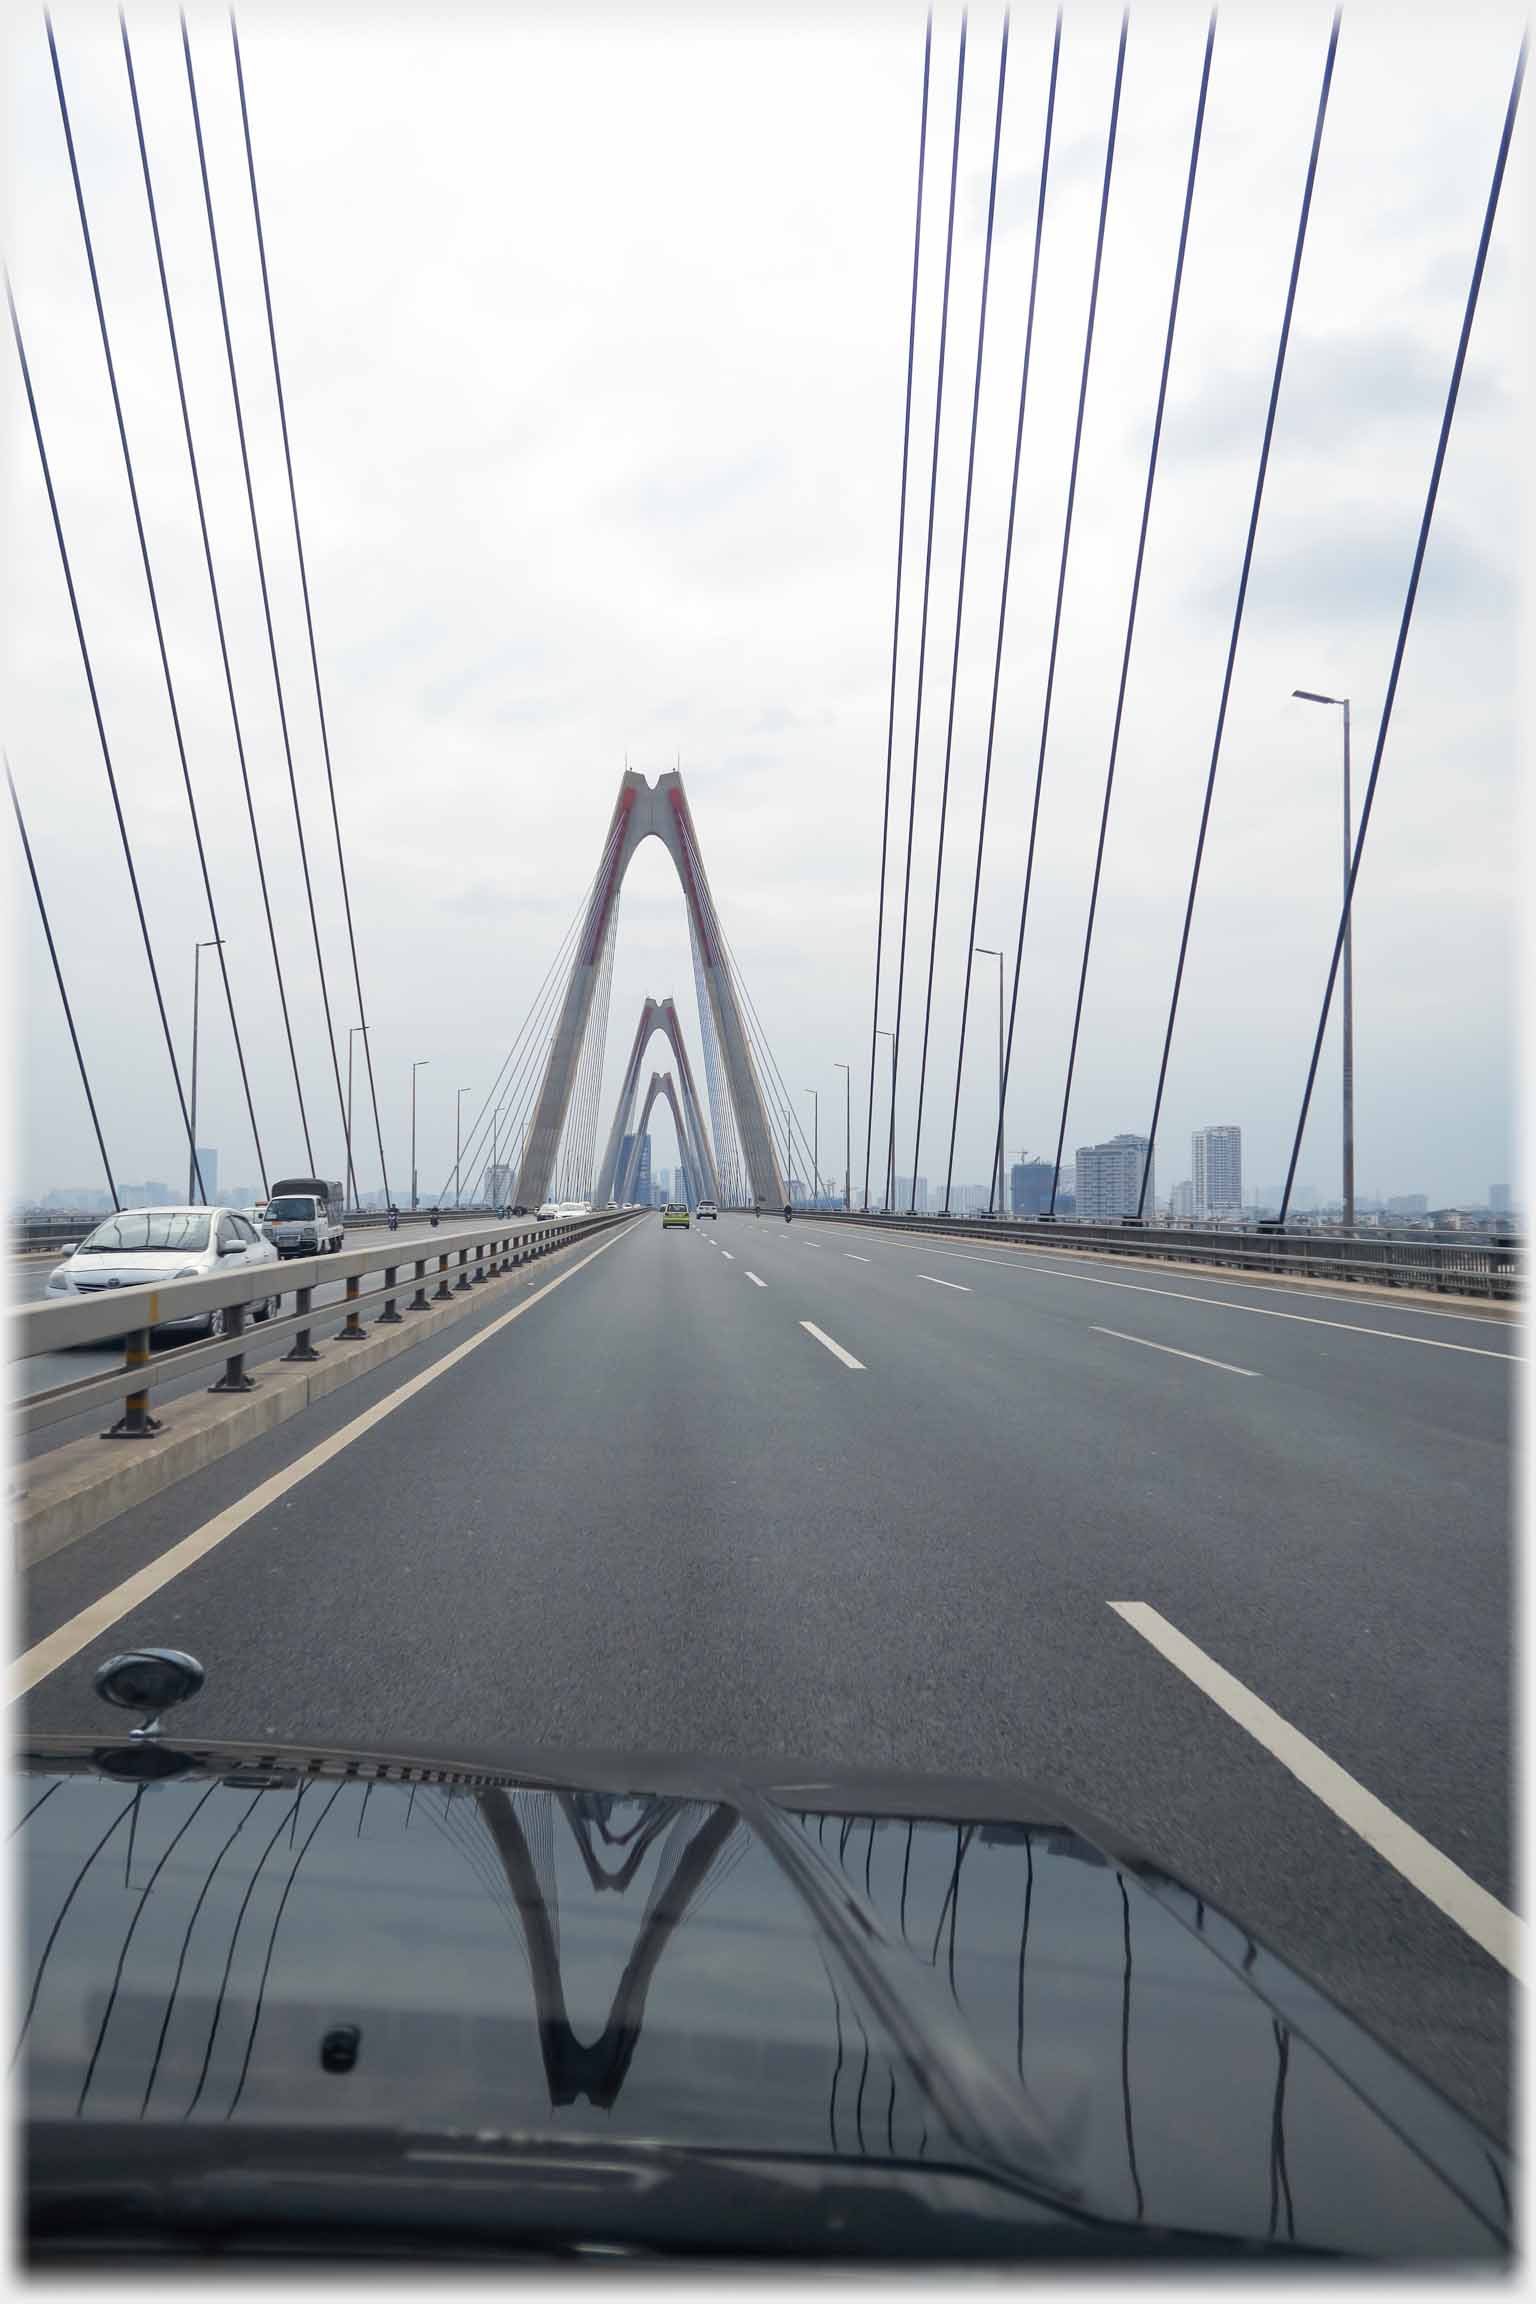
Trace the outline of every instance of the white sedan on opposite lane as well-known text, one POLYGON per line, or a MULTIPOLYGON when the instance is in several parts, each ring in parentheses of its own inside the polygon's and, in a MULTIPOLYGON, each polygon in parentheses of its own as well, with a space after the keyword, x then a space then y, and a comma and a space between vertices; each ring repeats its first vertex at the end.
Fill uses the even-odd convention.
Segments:
MULTIPOLYGON (((259 1233, 246 1216, 235 1210, 196 1205, 122 1211, 104 1221, 48 1276, 46 1300, 187 1278, 231 1275, 247 1267, 278 1264, 276 1245, 259 1233)), ((160 1322, 162 1329, 204 1328, 211 1337, 224 1332, 224 1312, 218 1308, 160 1322)), ((276 1291, 249 1306, 254 1318, 265 1321, 279 1300, 276 1291)))

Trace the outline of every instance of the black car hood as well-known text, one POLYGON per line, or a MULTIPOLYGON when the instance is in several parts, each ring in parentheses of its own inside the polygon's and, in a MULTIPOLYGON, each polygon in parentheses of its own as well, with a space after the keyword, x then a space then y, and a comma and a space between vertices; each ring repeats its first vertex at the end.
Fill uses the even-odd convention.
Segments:
POLYGON ((1460 2259, 1507 2250, 1509 2165, 1493 2141, 1243 1929, 1061 1799, 1018 1783, 861 1775, 585 1753, 478 1761, 165 1742, 107 1746, 63 1738, 18 1755, 25 1938, 19 1997, 33 2192, 91 2156, 183 2154, 189 2166, 274 2134, 326 2140, 540 2139, 551 2148, 653 2149, 912 2182, 956 2171, 1083 2227, 1375 2256, 1460 2259))

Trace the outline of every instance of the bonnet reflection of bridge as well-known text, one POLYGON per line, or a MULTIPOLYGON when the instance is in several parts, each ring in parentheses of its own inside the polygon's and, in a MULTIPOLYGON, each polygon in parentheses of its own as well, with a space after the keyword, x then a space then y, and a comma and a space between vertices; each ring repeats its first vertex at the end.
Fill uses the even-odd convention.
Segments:
MULTIPOLYGON (((655 836, 673 859, 687 906, 714 1140, 706 1133, 672 1002, 647 1001, 593 1198, 599 1206, 624 1193, 616 1168, 645 1044, 658 1027, 670 1036, 684 1092, 677 1136, 685 1166, 697 1169, 703 1189, 719 1198, 722 1179, 731 1179, 728 1195, 778 1206, 785 1196, 744 997, 719 924, 680 775, 667 771, 653 787, 639 772, 625 772, 595 879, 587 899, 527 1134, 514 1197, 519 1205, 533 1208, 546 1198, 571 1127, 582 1125, 583 1084, 594 1065, 593 1041, 606 1031, 606 1004, 601 995, 611 960, 619 894, 630 862, 643 840, 655 836)), ((756 1055, 773 1065, 759 1030, 756 1055)), ((653 1078, 652 1095, 669 1091, 653 1078)))

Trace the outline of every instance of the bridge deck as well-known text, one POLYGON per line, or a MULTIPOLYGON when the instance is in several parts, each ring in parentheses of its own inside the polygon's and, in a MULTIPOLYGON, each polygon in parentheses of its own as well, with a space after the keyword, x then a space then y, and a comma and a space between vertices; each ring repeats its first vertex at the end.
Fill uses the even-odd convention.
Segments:
POLYGON ((1525 1332, 1510 1318, 1243 1284, 743 1217, 668 1235, 652 1217, 555 1263, 556 1288, 326 1462, 306 1472, 306 1452, 492 1324, 498 1304, 26 1574, 17 1631, 28 1646, 93 1609, 25 1705, 38 1729, 98 1728, 89 1672, 107 1650, 143 1640, 191 1648, 209 1669, 195 1725, 227 1734, 391 1745, 543 1739, 1022 1773, 1059 1784, 1234 1910, 1497 2131, 1508 2132, 1509 1991, 1506 1971, 1110 1605, 1144 1601, 1503 1905, 1512 1899, 1509 1495, 1513 1385, 1525 1332), (140 1607, 115 1615, 114 1588, 285 1467, 294 1483, 140 1607))

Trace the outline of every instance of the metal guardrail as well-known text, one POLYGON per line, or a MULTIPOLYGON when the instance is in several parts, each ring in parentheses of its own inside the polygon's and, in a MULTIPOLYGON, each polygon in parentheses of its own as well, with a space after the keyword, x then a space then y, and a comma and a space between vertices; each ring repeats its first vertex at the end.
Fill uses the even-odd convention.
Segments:
POLYGON ((813 1221, 996 1242, 1006 1240, 1056 1249, 1244 1270, 1513 1301, 1524 1295, 1524 1243, 1510 1235, 1391 1236, 1373 1240, 1368 1234, 1333 1236, 1312 1232, 1245 1232, 1012 1219, 981 1219, 836 1211, 814 1213, 813 1221))
MULTIPOLYGON (((111 1210, 53 1223, 24 1223, 12 1228, 10 1252, 13 1256, 54 1255, 83 1239, 111 1216, 111 1210)), ((372 1209, 345 1212, 344 1223, 346 1231, 385 1228, 389 1217, 386 1210, 372 1209)), ((495 1220, 495 1211, 488 1207, 440 1208, 440 1219, 495 1220)), ((414 1211, 402 1209, 398 1211, 401 1224, 425 1223, 430 1211, 425 1206, 414 1211)))
POLYGON ((150 1392, 185 1374, 223 1367, 211 1391, 243 1392, 255 1388, 243 1362, 254 1333, 264 1339, 292 1334, 288 1361, 318 1360, 311 1333, 320 1322, 346 1313, 336 1341, 358 1341, 366 1335, 360 1315, 381 1302, 377 1325, 391 1325, 552 1251, 629 1219, 631 1211, 609 1209, 576 1219, 477 1223, 402 1242, 387 1232, 371 1247, 241 1268, 231 1274, 96 1291, 20 1306, 11 1315, 7 1356, 13 1363, 75 1346, 123 1340, 126 1355, 121 1369, 44 1390, 14 1404, 17 1427, 26 1433, 122 1402, 123 1413, 103 1438, 128 1439, 150 1436, 161 1427, 149 1412, 150 1392), (151 1356, 151 1335, 170 1321, 216 1312, 222 1316, 223 1334, 151 1356), (250 1306, 291 1294, 297 1302, 293 1312, 247 1327, 250 1306), (346 1282, 340 1305, 314 1307, 313 1289, 335 1280, 346 1282), (371 1289, 360 1285, 372 1273, 382 1276, 371 1289))

